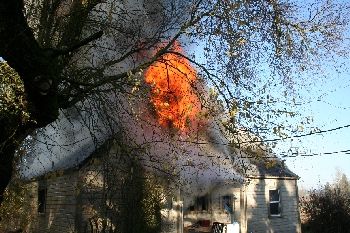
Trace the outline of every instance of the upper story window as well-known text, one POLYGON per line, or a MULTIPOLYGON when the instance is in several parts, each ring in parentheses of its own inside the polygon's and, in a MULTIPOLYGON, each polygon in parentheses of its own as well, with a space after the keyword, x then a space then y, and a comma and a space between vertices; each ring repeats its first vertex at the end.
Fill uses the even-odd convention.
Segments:
POLYGON ((270 216, 280 216, 281 214, 281 209, 280 194, 280 190, 276 189, 277 190, 269 190, 269 212, 270 216))

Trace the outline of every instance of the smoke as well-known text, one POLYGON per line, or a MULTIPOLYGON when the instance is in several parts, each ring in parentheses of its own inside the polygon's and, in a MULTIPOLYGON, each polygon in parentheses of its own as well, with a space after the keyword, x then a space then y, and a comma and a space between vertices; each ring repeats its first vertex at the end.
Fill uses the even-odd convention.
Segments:
POLYGON ((139 159, 145 168, 161 176, 172 176, 177 184, 189 195, 197 196, 207 193, 219 182, 237 181, 242 182, 244 178, 242 172, 242 160, 246 161, 234 150, 230 148, 228 139, 225 138, 219 125, 214 119, 207 123, 205 128, 197 130, 184 134, 178 130, 161 126, 158 121, 154 112, 150 111, 149 99, 141 91, 131 97, 120 93, 104 93, 104 98, 92 96, 74 108, 62 111, 58 120, 45 128, 32 137, 33 145, 26 156, 26 160, 21 167, 22 177, 29 178, 38 176, 54 170, 65 169, 77 165, 91 154, 107 140, 116 135, 123 143, 127 143, 129 147, 137 149, 139 159))
MULTIPOLYGON (((77 165, 89 156, 107 140, 113 137, 117 137, 132 148, 137 148, 138 156, 144 167, 152 172, 175 177, 178 184, 184 190, 192 195, 198 195, 207 193, 219 182, 235 181, 243 182, 242 166, 249 166, 249 161, 241 157, 238 152, 230 148, 228 139, 223 135, 218 122, 220 116, 208 120, 206 127, 185 134, 178 130, 161 126, 157 120, 157 116, 150 105, 149 87, 143 82, 143 74, 141 73, 131 74, 124 81, 129 85, 121 89, 122 83, 105 85, 84 101, 69 109, 61 111, 57 121, 39 131, 27 140, 28 152, 20 166, 20 171, 23 177, 29 179, 55 170, 64 169, 77 165)), ((97 6, 96 13, 92 14, 91 18, 111 24, 111 17, 118 17, 122 12, 132 16, 133 30, 140 33, 141 37, 145 38, 156 32, 159 21, 154 18, 149 18, 145 13, 148 9, 141 7, 146 3, 134 0, 122 5, 113 1, 107 1, 97 6), (149 22, 145 28, 145 20, 149 22)), ((101 39, 83 55, 78 53, 77 63, 71 64, 79 68, 90 67, 100 67, 108 61, 117 60, 128 45, 135 43, 141 39, 128 38, 122 33, 117 34, 113 31, 107 31, 101 39)), ((101 78, 112 77, 124 71, 134 68, 138 62, 131 57, 105 69, 101 78)), ((130 25, 123 25, 125 31, 129 30, 130 25)), ((119 22, 115 18, 112 22, 119 22)))

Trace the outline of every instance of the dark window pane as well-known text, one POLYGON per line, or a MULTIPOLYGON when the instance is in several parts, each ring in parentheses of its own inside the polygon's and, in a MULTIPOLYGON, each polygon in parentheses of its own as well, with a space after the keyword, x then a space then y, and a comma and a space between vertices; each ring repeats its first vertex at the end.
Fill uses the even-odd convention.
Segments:
POLYGON ((278 215, 280 214, 279 207, 279 203, 270 203, 270 214, 273 215, 278 215))
POLYGON ((43 213, 45 212, 46 202, 46 189, 42 189, 38 190, 38 211, 39 213, 43 213))
POLYGON ((232 203, 232 197, 228 195, 224 195, 226 196, 223 196, 223 203, 229 205, 233 204, 232 203))
POLYGON ((226 195, 222 197, 222 206, 223 210, 225 210, 229 213, 233 213, 232 206, 233 206, 232 201, 232 196, 228 195, 226 195))
POLYGON ((200 196, 202 197, 198 197, 196 201, 196 206, 198 211, 208 210, 208 197, 206 196, 200 196))
POLYGON ((201 200, 202 210, 207 210, 208 208, 208 204, 207 199, 204 195, 204 197, 201 197, 201 200))
POLYGON ((269 190, 269 194, 270 202, 273 201, 279 201, 279 191, 277 190, 269 190))

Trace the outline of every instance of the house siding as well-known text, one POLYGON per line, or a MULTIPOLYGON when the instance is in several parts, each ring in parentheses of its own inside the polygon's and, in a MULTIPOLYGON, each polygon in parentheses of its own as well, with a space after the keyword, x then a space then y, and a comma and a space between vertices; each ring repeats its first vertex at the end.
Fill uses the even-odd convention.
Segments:
MULTIPOLYGON (((76 200, 76 190, 77 178, 76 174, 72 174, 68 175, 65 175, 44 180, 44 185, 47 189, 46 198, 45 213, 37 213, 33 218, 33 222, 31 230, 33 232, 43 233, 48 232, 52 233, 67 232, 75 232, 76 200)), ((40 186, 42 186, 41 181, 37 181, 35 185, 36 190, 40 186)), ((39 199, 37 193, 34 197, 35 200, 39 199)), ((35 209, 38 209, 38 202, 36 201, 35 209)))
MULTIPOLYGON (((125 224, 132 226, 134 222, 133 215, 138 209, 133 198, 140 191, 138 182, 135 178, 135 170, 128 156, 122 156, 122 152, 118 151, 118 147, 103 156, 91 159, 88 163, 78 169, 73 169, 53 175, 46 176, 40 181, 34 183, 33 189, 37 190, 40 185, 47 188, 46 205, 45 213, 38 213, 33 217, 32 232, 44 233, 73 232, 81 233, 90 232, 101 232, 103 227, 113 229, 117 227, 121 229, 128 229, 125 224)), ((239 223, 241 233, 282 233, 300 233, 300 221, 298 209, 297 180, 293 178, 284 179, 280 177, 268 178, 250 178, 250 182, 246 184, 232 183, 219 183, 206 194, 209 198, 209 208, 204 211, 190 211, 189 207, 196 197, 192 194, 186 195, 170 184, 157 177, 157 181, 165 187, 170 186, 166 192, 168 200, 163 203, 165 207, 161 211, 161 218, 162 232, 173 233, 183 233, 183 227, 189 226, 200 220, 210 220, 210 223, 216 222, 229 223, 233 221, 239 223), (269 190, 279 189, 282 211, 279 217, 269 216, 269 190), (232 196, 233 217, 222 208, 221 198, 227 195, 232 196)))
MULTIPOLYGON (((46 187, 47 191, 46 196, 46 208, 44 213, 37 213, 33 217, 33 223, 30 232, 41 233, 71 232, 78 233, 103 232, 103 227, 108 233, 117 228, 126 229, 132 227, 134 219, 132 213, 127 210, 139 211, 133 193, 137 195, 139 191, 140 178, 135 179, 135 171, 127 159, 120 160, 121 156, 116 156, 117 151, 109 153, 114 157, 106 156, 92 159, 89 163, 79 169, 73 169, 62 172, 57 172, 44 177, 38 181, 32 182, 37 193, 33 197, 36 204, 34 208, 38 209, 38 186, 46 187)), ((173 233, 181 233, 182 229, 182 205, 179 192, 177 189, 172 195, 173 198, 171 208, 162 210, 162 232, 173 233)))
POLYGON ((132 194, 128 195, 125 190, 131 190, 133 191, 138 188, 134 183, 130 183, 126 184, 126 180, 132 175, 132 170, 130 165, 124 161, 120 161, 117 157, 112 157, 106 156, 92 161, 89 165, 84 167, 79 170, 79 190, 77 208, 78 208, 77 221, 77 228, 79 233, 92 232, 99 232, 105 229, 108 233, 108 230, 114 230, 115 228, 122 227, 123 223, 121 214, 121 210, 128 208, 133 209, 135 206, 128 205, 129 199, 132 194))
POLYGON ((295 179, 279 179, 251 179, 250 183, 246 185, 244 192, 245 198, 243 201, 246 207, 244 224, 242 226, 242 232, 257 232, 276 233, 280 232, 289 233, 297 233, 301 232, 300 226, 298 206, 297 184, 295 179), (280 190, 281 216, 269 216, 269 190, 273 190, 275 189, 280 190))

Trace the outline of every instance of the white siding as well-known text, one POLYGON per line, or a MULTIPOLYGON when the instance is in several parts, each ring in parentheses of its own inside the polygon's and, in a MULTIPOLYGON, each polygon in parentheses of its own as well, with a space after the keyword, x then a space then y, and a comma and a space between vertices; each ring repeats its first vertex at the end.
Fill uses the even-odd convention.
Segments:
POLYGON ((244 188, 244 197, 243 202, 245 206, 246 210, 245 214, 243 218, 242 232, 252 232, 281 233, 279 232, 288 233, 297 233, 301 232, 300 225, 298 207, 297 187, 296 180, 288 179, 252 179, 250 183, 244 188), (280 189, 281 212, 281 216, 269 216, 269 190, 273 190, 276 189, 280 189))

